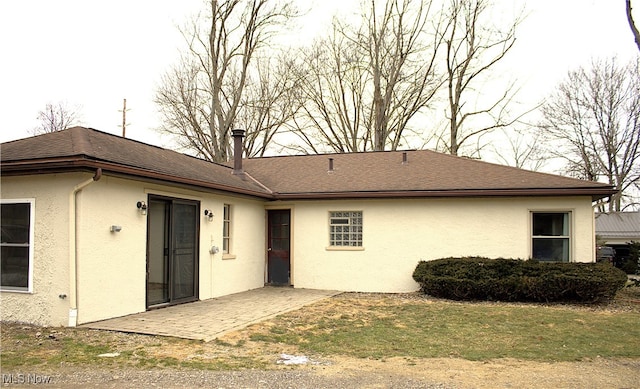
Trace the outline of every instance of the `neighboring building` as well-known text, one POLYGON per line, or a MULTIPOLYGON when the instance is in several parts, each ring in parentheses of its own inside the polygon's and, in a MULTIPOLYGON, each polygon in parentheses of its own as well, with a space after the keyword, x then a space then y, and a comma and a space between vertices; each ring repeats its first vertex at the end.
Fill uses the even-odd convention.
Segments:
MULTIPOLYGON (((158 307, 220 296, 272 284, 307 288, 370 292, 407 292, 419 289, 411 276, 418 260, 470 255, 584 262, 594 262, 595 229, 592 202, 615 193, 611 186, 481 162, 430 151, 383 152, 235 159, 233 167, 207 162, 186 155, 82 127, 1 144, 2 247, 2 319, 49 325, 75 325, 139 312, 158 307)), ((234 131, 236 150, 241 149, 242 133, 234 131)))
POLYGON ((611 247, 615 249, 616 257, 617 262, 622 263, 629 255, 629 250, 628 243, 633 242, 640 242, 640 212, 613 212, 609 213, 598 213, 595 215, 596 231, 596 235, 598 239, 598 244, 611 247))

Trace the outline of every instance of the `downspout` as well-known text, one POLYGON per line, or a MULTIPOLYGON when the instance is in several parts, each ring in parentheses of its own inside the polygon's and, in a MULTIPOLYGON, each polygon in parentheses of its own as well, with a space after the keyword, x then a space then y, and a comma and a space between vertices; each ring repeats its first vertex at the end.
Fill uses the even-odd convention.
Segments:
POLYGON ((102 175, 102 169, 98 168, 93 177, 76 185, 71 192, 69 198, 69 266, 70 276, 69 306, 68 327, 77 327, 77 319, 78 311, 77 302, 78 298, 77 271, 77 220, 76 215, 77 193, 92 183, 99 180, 102 175))

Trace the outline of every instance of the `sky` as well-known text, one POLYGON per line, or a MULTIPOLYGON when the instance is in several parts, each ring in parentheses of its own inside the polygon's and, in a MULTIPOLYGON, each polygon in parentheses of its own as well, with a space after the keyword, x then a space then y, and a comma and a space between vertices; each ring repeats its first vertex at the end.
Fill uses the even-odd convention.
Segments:
MULTIPOLYGON (((28 137, 39 122, 36 115, 49 103, 62 103, 80 113, 79 124, 113 134, 121 134, 123 99, 127 100, 126 137, 164 147, 172 146, 153 129, 159 127, 160 119, 152 99, 162 75, 177 60, 183 40, 177 28, 204 6, 202 0, 120 0, 98 1, 73 0, 0 1, 0 51, 3 59, 0 65, 0 142, 28 137)), ((624 0, 494 0, 496 15, 512 18, 515 8, 524 7, 527 16, 518 29, 516 45, 501 65, 504 76, 516 79, 521 86, 519 100, 532 106, 544 99, 572 68, 589 65, 592 58, 608 58, 614 56, 626 61, 638 53, 626 20, 624 0)), ((304 27, 292 34, 307 39, 326 31, 332 15, 337 12, 355 12, 360 0, 299 0, 302 7, 311 10, 300 24, 304 27)), ((635 18, 640 22, 640 1, 636 0, 635 18)))

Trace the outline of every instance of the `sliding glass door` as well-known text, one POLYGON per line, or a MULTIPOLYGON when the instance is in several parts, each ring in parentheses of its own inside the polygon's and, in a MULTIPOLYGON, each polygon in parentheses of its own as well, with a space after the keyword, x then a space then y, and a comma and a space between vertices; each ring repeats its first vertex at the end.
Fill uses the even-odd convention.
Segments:
POLYGON ((195 201, 168 198, 157 196, 149 196, 147 219, 148 226, 147 251, 147 307, 153 307, 198 300, 198 269, 199 203, 195 201))

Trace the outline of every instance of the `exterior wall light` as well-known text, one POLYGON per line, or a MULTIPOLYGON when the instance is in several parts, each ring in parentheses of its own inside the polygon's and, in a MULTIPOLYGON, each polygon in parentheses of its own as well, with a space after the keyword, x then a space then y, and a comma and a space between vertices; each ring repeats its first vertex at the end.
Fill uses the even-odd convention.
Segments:
POLYGON ((138 201, 137 203, 137 207, 142 216, 147 214, 147 204, 143 201, 138 201))
POLYGON ((205 217, 207 217, 209 222, 213 221, 214 215, 213 211, 208 209, 205 209, 204 212, 205 217))

